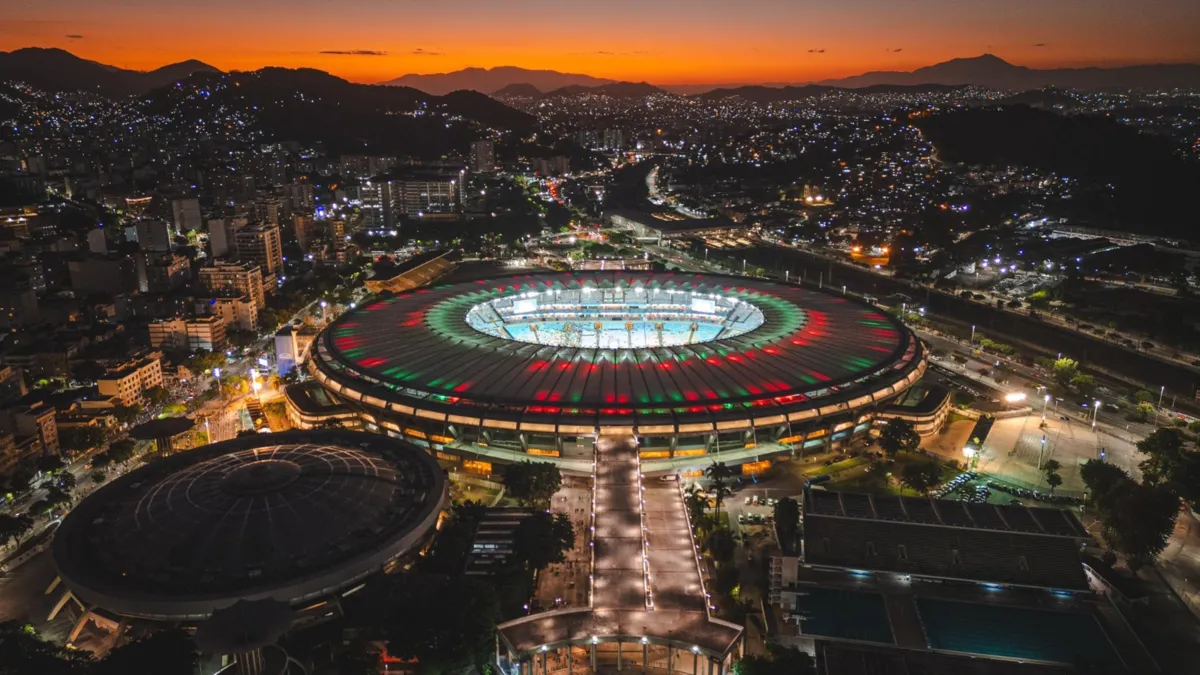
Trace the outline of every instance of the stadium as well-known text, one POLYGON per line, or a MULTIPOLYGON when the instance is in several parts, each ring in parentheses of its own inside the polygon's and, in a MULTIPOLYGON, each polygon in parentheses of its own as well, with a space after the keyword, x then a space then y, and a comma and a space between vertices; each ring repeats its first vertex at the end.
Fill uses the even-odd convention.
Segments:
MULTIPOLYGON (((308 366, 316 381, 341 405, 357 410, 363 428, 403 438, 477 473, 493 473, 493 465, 535 458, 556 463, 566 473, 591 474, 595 441, 602 437, 635 437, 645 474, 697 471, 716 459, 751 470, 775 456, 843 441, 868 430, 876 416, 919 379, 928 364, 921 342, 903 324, 863 301, 822 290, 758 279, 701 274, 601 271, 534 274, 448 284, 377 299, 340 317, 319 336, 308 366)), ((319 417, 289 389, 288 403, 313 424, 319 417)))
POLYGON ((165 621, 198 621, 241 600, 272 599, 298 610, 313 607, 324 614, 338 603, 326 602, 419 545, 433 528, 447 496, 445 473, 427 453, 408 444, 376 434, 332 430, 256 435, 206 446, 154 461, 104 486, 72 510, 55 535, 52 551, 63 587, 87 610, 80 625, 95 611, 115 616, 165 621))

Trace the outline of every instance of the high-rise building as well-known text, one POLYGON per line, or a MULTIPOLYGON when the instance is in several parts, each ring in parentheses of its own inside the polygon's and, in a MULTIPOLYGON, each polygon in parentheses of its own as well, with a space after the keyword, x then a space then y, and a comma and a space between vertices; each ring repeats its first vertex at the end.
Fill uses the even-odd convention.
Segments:
POLYGON ((478 173, 489 173, 494 171, 496 167, 495 156, 495 141, 488 139, 473 142, 471 150, 471 170, 478 173))
POLYGON ((282 247, 279 226, 270 224, 259 224, 238 230, 234 235, 235 248, 239 259, 256 263, 262 268, 264 275, 277 275, 283 271, 282 247))
POLYGON ((343 155, 340 159, 340 171, 343 176, 361 179, 367 179, 385 172, 397 165, 398 161, 396 157, 385 156, 343 155))
POLYGON ((18 368, 8 365, 0 366, 0 404, 10 403, 23 397, 28 392, 24 381, 22 371, 18 368))
POLYGON ((202 221, 198 198, 183 198, 172 200, 172 206, 175 229, 182 232, 186 232, 200 229, 202 221))
MULTIPOLYGON (((145 391, 164 384, 162 369, 162 352, 155 352, 120 365, 112 369, 97 381, 98 392, 103 396, 117 398, 121 405, 129 406, 140 402, 145 391)), ((151 324, 151 341, 154 342, 155 333, 154 328, 157 324, 151 324)), ((159 340, 159 345, 164 341, 159 340)))
POLYGON ((570 169, 570 162, 569 157, 563 156, 556 156, 549 158, 534 158, 531 163, 533 171, 538 174, 544 176, 560 176, 569 173, 570 169))
POLYGON ((55 416, 57 410, 52 406, 38 402, 32 405, 25 405, 19 406, 9 411, 18 437, 35 438, 40 441, 44 455, 59 455, 60 447, 55 416))
POLYGON ((340 264, 346 263, 349 257, 349 243, 345 234, 345 221, 339 219, 330 221, 328 227, 334 259, 340 264))
POLYGON ((295 215, 293 218, 294 235, 302 251, 308 251, 310 246, 315 239, 317 227, 315 219, 310 215, 295 215))
POLYGON ((222 319, 228 329, 243 331, 255 331, 258 327, 258 315, 259 305, 247 295, 239 297, 228 297, 196 298, 195 307, 197 314, 208 316, 216 316, 222 319))
POLYGON ((626 146, 624 134, 621 129, 606 129, 604 132, 603 144, 606 149, 619 151, 623 150, 626 146))
POLYGON ((199 284, 205 294, 220 297, 247 297, 257 305, 257 309, 262 309, 265 305, 263 274, 260 265, 248 262, 238 263, 219 263, 210 267, 204 267, 199 270, 199 284))
POLYGON ((162 221, 150 220, 139 220, 135 228, 137 241, 142 251, 170 252, 173 248, 173 237, 174 233, 171 225, 162 221))
POLYGON ((138 259, 139 287, 141 291, 151 293, 167 293, 182 287, 190 280, 190 262, 188 258, 170 253, 141 253, 138 259))
POLYGON ((464 171, 409 172, 386 179, 385 210, 390 212, 392 221, 398 214, 417 218, 458 213, 461 209, 464 171))
POLYGON ((315 205, 315 195, 314 186, 309 183, 294 183, 285 187, 285 191, 293 210, 302 211, 311 211, 315 205))
POLYGON ((272 225, 280 225, 283 220, 285 210, 285 206, 283 200, 277 197, 265 197, 255 200, 255 215, 260 222, 272 225))

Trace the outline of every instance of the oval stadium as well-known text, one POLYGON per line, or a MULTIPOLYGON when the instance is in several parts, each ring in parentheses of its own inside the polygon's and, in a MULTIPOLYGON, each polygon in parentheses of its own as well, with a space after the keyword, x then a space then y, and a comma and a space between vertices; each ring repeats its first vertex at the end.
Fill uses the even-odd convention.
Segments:
POLYGON ((426 451, 381 435, 342 431, 299 431, 246 437, 159 459, 106 485, 73 509, 55 535, 52 551, 62 584, 82 603, 120 616, 168 621, 195 621, 242 600, 273 599, 299 610, 330 604, 325 602, 424 542, 446 501, 447 482, 443 471, 426 451))
POLYGON ((318 336, 308 367, 320 388, 289 387, 289 414, 303 426, 320 424, 323 410, 343 423, 351 415, 366 429, 405 438, 470 471, 492 473, 493 466, 531 458, 554 462, 568 473, 591 474, 595 440, 605 436, 637 438, 644 473, 659 474, 695 470, 718 460, 732 464, 756 464, 777 455, 865 434, 875 418, 921 377, 927 365, 925 350, 910 330, 872 305, 827 290, 750 278, 705 274, 600 271, 569 273, 548 272, 442 285, 377 299, 341 317, 318 336))

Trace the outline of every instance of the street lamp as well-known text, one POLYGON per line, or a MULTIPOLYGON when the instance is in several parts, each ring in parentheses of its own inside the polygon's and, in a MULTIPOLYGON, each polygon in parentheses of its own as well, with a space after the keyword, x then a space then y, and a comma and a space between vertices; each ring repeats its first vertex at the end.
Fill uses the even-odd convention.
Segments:
POLYGON ((1165 393, 1165 385, 1160 386, 1160 396, 1157 407, 1155 411, 1155 428, 1157 428, 1159 421, 1159 417, 1162 405, 1163 398, 1165 393))
POLYGON ((974 336, 976 331, 976 327, 977 326, 973 325, 971 327, 971 331, 970 344, 974 345, 974 336))
POLYGON ((1096 425, 1098 418, 1098 413, 1101 406, 1102 402, 1097 399, 1094 403, 1093 416, 1092 429, 1095 430, 1096 425))
POLYGON ((1046 409, 1048 405, 1051 398, 1050 394, 1046 394, 1043 398, 1043 408, 1041 420, 1044 425, 1046 418, 1046 409))

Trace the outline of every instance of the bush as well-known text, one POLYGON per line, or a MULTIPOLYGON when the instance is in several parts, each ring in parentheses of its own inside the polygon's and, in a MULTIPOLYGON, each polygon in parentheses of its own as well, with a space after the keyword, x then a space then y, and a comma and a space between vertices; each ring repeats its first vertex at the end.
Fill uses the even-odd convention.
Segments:
POLYGON ((102 471, 96 471, 92 473, 91 472, 90 477, 93 482, 98 484, 103 482, 107 479, 107 475, 102 471))

